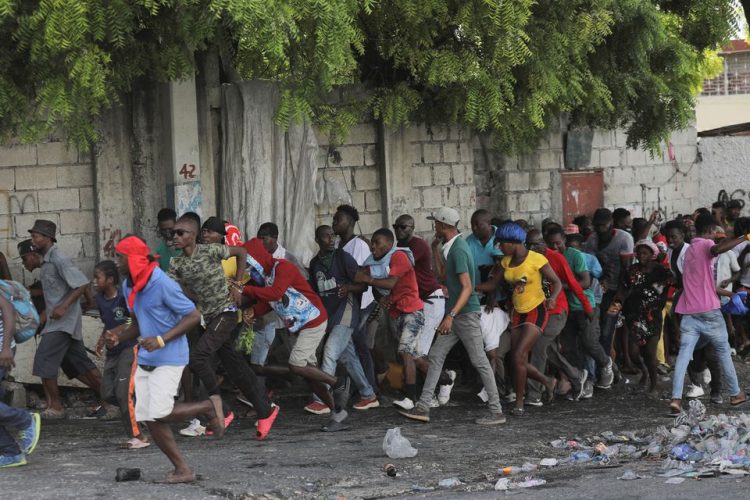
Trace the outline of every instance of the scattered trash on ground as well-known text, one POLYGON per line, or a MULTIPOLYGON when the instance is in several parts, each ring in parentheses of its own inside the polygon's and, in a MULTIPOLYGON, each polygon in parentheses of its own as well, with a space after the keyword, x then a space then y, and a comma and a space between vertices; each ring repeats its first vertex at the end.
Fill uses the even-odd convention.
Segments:
POLYGON ((417 448, 412 447, 410 441, 402 435, 399 426, 388 430, 383 441, 383 450, 389 458, 411 458, 416 456, 418 452, 417 448))
MULTIPOLYGON (((568 457, 559 463, 591 463, 603 465, 613 462, 626 462, 643 459, 663 459, 659 466, 659 476, 668 478, 668 484, 678 484, 686 478, 708 478, 726 474, 739 476, 750 475, 750 416, 745 414, 727 415, 706 415, 706 407, 698 400, 691 400, 686 410, 676 417, 672 427, 660 426, 650 435, 627 432, 616 434, 609 431, 587 438, 575 437, 571 439, 560 438, 549 443, 554 449, 571 451, 568 457)), ((619 479, 632 480, 642 478, 638 474, 627 468, 619 479)))

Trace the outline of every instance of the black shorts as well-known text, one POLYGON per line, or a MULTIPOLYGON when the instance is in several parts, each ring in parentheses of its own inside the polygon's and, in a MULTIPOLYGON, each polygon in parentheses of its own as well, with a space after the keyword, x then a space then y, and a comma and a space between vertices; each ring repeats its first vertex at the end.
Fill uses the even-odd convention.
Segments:
POLYGON ((33 374, 43 379, 58 379, 58 369, 62 369, 67 378, 74 379, 86 372, 96 368, 95 364, 88 357, 82 341, 74 339, 69 333, 56 331, 43 334, 40 341, 34 358, 33 369, 33 374))
POLYGON ((544 330, 548 321, 548 314, 546 308, 545 302, 543 302, 534 309, 526 313, 518 313, 514 308, 511 320, 511 324, 510 328, 513 329, 526 324, 530 324, 537 327, 540 332, 544 330))

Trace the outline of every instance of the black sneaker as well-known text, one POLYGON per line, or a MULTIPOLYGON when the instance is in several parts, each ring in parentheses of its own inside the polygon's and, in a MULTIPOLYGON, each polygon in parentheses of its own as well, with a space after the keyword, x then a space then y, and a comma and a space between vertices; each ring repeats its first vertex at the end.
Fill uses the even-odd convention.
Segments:
POLYGON ((722 396, 721 393, 712 393, 710 397, 710 400, 712 404, 717 405, 722 405, 724 401, 722 396))
POLYGON ((429 410, 423 409, 419 406, 415 406, 412 410, 398 410, 398 413, 410 419, 419 421, 424 422, 430 422, 429 410))

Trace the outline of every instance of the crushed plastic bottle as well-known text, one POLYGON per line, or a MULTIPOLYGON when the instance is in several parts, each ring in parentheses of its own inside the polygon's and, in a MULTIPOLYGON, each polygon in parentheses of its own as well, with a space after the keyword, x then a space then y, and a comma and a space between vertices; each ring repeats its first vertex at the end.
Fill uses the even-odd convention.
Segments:
POLYGON ((515 484, 514 487, 521 488, 530 488, 544 485, 548 482, 546 480, 542 479, 528 477, 525 481, 521 482, 515 484))
POLYGON ((558 460, 554 458, 545 458, 540 461, 539 466, 542 467, 554 467, 558 465, 558 460))
POLYGON ((625 469, 622 475, 617 479, 624 480, 636 480, 642 478, 636 473, 630 469, 625 469))
POLYGON ((496 483, 494 487, 494 490, 499 491, 505 491, 509 490, 511 486, 510 479, 506 477, 504 477, 499 479, 496 483))
POLYGON ((587 462, 592 460, 592 454, 587 451, 577 451, 570 454, 569 461, 578 463, 587 462))
POLYGON ((683 443, 672 448, 670 452, 670 457, 683 461, 690 461, 692 462, 701 460, 703 457, 703 453, 696 451, 693 447, 686 443, 683 443))
POLYGON ((456 477, 453 477, 449 478, 443 479, 439 481, 438 486, 442 488, 449 488, 462 485, 463 484, 465 484, 459 480, 460 479, 456 477))

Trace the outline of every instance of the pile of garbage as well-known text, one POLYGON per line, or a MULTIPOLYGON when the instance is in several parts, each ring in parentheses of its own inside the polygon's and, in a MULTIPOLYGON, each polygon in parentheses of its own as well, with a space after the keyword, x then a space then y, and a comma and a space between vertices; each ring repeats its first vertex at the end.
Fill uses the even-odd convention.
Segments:
MULTIPOLYGON (((560 463, 579 463, 592 462, 605 465, 615 461, 630 461, 643 459, 662 460, 658 475, 670 478, 715 477, 721 474, 750 475, 750 416, 745 414, 729 415, 722 414, 706 416, 706 408, 699 400, 691 400, 687 411, 676 417, 671 429, 660 425, 653 434, 638 434, 631 432, 614 433, 609 431, 584 439, 557 439, 550 443, 553 448, 570 451, 569 457, 560 463)), ((626 474, 620 479, 638 479, 637 473, 626 474)))

